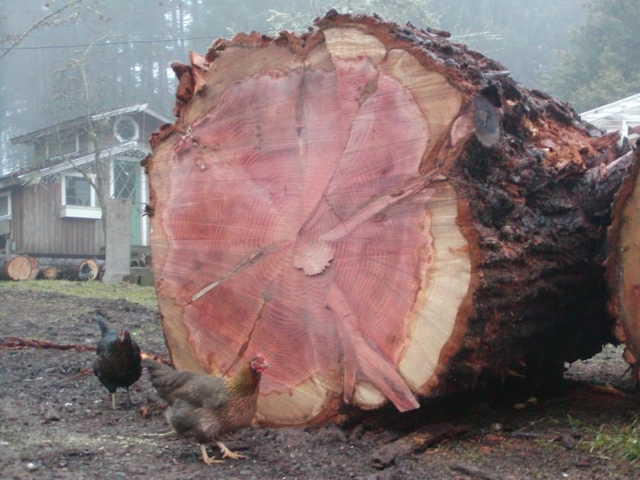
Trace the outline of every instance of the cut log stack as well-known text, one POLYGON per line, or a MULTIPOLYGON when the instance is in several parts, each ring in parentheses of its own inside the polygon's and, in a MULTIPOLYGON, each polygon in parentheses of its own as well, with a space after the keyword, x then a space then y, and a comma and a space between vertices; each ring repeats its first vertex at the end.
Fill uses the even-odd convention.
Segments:
MULTIPOLYGON (((54 278, 78 281, 85 281, 94 280, 98 277, 100 269, 99 261, 94 259, 78 258, 58 258, 38 257, 40 265, 45 266, 48 270, 50 275, 55 275, 54 278)), ((46 278, 43 270, 42 273, 42 278, 46 278)))
POLYGON ((472 388, 490 377, 516 375, 543 382, 560 378, 564 362, 592 356, 612 337, 602 262, 610 205, 631 160, 618 151, 616 135, 605 136, 581 120, 570 107, 539 92, 521 88, 501 65, 448 39, 446 33, 399 26, 372 18, 337 15, 333 10, 302 35, 283 32, 277 39, 254 33, 216 41, 204 57, 192 53, 190 65, 173 65, 179 79, 176 123, 157 132, 152 139, 153 152, 145 164, 150 181, 153 269, 167 344, 176 368, 218 375, 234 373, 242 359, 261 351, 271 363, 261 383, 258 420, 275 425, 301 425, 327 420, 346 404, 375 409, 390 400, 402 412, 419 406, 419 398, 472 388))
POLYGON ((10 255, 8 256, 0 256, 0 280, 33 280, 37 278, 50 280, 55 278, 78 281, 86 281, 98 278, 101 268, 105 262, 93 259, 58 258, 36 257, 25 255, 10 255))

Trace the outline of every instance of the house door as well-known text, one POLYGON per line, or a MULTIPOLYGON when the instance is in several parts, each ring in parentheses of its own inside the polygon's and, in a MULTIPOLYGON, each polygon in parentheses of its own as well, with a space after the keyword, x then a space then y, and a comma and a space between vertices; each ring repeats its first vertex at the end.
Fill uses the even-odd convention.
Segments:
POLYGON ((141 188, 140 167, 137 162, 118 160, 113 160, 113 198, 129 198, 132 202, 131 230, 132 234, 132 245, 142 245, 141 227, 142 221, 142 212, 143 206, 141 196, 141 188))

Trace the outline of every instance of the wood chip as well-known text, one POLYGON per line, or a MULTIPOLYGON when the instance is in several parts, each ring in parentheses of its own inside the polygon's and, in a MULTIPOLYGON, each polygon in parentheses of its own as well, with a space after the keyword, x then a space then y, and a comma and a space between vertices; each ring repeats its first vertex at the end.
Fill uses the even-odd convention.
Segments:
POLYGON ((476 478, 484 480, 499 480, 503 478, 499 475, 493 472, 483 469, 461 465, 451 465, 450 468, 453 471, 464 474, 472 478, 476 478))
POLYGON ((567 449, 572 450, 577 445, 578 441, 574 438, 572 434, 568 432, 564 432, 562 433, 561 434, 560 439, 562 443, 567 449))
POLYGON ((456 436, 468 431, 469 426, 454 426, 447 424, 433 424, 422 427, 414 432, 391 443, 383 446, 375 450, 372 454, 372 462, 374 466, 379 469, 383 469, 394 463, 396 459, 404 458, 415 452, 418 452, 444 439, 456 436))

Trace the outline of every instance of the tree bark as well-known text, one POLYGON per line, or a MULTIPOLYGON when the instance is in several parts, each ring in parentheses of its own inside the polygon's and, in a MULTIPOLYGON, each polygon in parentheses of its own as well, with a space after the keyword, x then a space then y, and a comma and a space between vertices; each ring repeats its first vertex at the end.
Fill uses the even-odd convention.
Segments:
POLYGON ((592 356, 611 338, 602 259, 611 201, 624 173, 624 162, 617 162, 616 136, 607 136, 580 120, 572 109, 540 92, 520 88, 500 64, 449 40, 441 33, 394 25, 371 18, 343 16, 330 12, 301 37, 284 31, 277 39, 254 33, 216 42, 204 57, 192 53, 190 65, 173 65, 179 79, 176 123, 157 132, 152 139, 153 153, 145 163, 150 182, 153 268, 166 341, 176 368, 217 375, 233 373, 242 359, 261 351, 272 365, 263 376, 257 419, 276 425, 322 422, 347 404, 376 409, 389 400, 401 411, 419 407, 418 398, 471 388, 494 376, 524 375, 544 383, 550 375, 561 376, 564 362, 592 356))
POLYGON ((614 333, 617 339, 625 344, 624 357, 631 367, 633 376, 637 384, 640 383, 640 245, 638 241, 640 234, 640 191, 638 187, 640 180, 640 148, 635 151, 635 161, 616 197, 613 209, 613 221, 608 233, 607 241, 609 254, 607 260, 607 277, 611 294, 609 302, 609 310, 616 320, 614 333))
POLYGON ((17 281, 34 279, 38 272, 38 265, 37 260, 32 257, 21 255, 8 255, 6 256, 0 256, 0 280, 12 280, 17 281), (35 277, 34 274, 34 268, 35 270, 35 277))

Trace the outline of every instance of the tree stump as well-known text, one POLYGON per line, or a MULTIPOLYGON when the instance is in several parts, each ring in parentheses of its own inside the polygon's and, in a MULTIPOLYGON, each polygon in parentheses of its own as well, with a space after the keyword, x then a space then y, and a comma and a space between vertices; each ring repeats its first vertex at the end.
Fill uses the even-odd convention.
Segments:
POLYGON ((347 404, 372 409, 391 401, 401 412, 419 407, 418 399, 469 388, 498 375, 561 376, 564 362, 594 355, 611 338, 602 257, 610 204, 626 164, 612 162, 618 155, 615 136, 605 136, 581 120, 569 106, 518 86, 500 64, 447 40, 447 33, 399 26, 372 18, 338 15, 332 11, 301 36, 283 31, 277 39, 254 33, 216 41, 204 57, 192 53, 190 65, 174 64, 179 80, 176 123, 153 134, 153 154, 144 162, 150 182, 153 268, 167 346, 177 368, 215 375, 231 375, 244 359, 263 352, 272 366, 263 376, 257 419, 272 425, 301 425, 326 420, 347 404))

